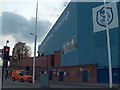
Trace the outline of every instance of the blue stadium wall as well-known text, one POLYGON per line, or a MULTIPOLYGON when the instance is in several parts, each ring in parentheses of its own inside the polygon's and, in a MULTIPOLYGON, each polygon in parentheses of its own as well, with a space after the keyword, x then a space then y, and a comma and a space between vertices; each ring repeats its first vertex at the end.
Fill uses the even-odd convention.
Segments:
MULTIPOLYGON (((62 50, 63 44, 69 39, 74 36, 77 36, 77 6, 76 6, 77 4, 76 3, 72 3, 72 5, 68 6, 64 11, 58 20, 48 34, 42 43, 39 48, 40 51, 39 51, 41 55, 43 53, 48 55, 49 54, 53 54, 55 50, 56 51, 62 50)), ((76 65, 80 64, 78 62, 78 51, 77 49, 64 55, 62 54, 61 64, 62 66, 67 64, 68 65, 76 65)))
MULTIPOLYGON (((43 53, 47 55, 50 54, 54 54, 54 50, 55 51, 63 50, 63 44, 67 41, 72 37, 75 36, 76 38, 76 43, 77 47, 71 51, 67 53, 63 54, 61 52, 61 66, 84 65, 82 64, 97 64, 98 66, 98 82, 103 83, 108 83, 109 79, 108 72, 108 61, 107 44, 106 31, 94 32, 93 31, 92 9, 93 8, 103 4, 104 3, 85 3, 79 2, 81 3, 77 3, 73 2, 75 3, 69 3, 69 4, 59 18, 51 30, 43 41, 41 45, 39 47, 39 51, 41 55, 43 53), (103 73, 105 73, 104 76, 103 78, 103 73)), ((110 29, 110 36, 111 54, 112 63, 113 73, 113 82, 116 83, 120 82, 120 39, 120 24, 118 28, 110 29)), ((120 23, 120 2, 117 3, 117 4, 119 23, 120 23)))
MULTIPOLYGON (((102 31, 94 33, 93 30, 92 13, 91 9, 94 7, 98 6, 104 3, 96 3, 98 4, 92 3, 78 3, 77 7, 78 17, 78 36, 78 50, 79 56, 78 54, 79 61, 79 65, 86 64, 97 64, 98 66, 97 75, 98 73, 98 82, 101 83, 107 83, 109 82, 109 78, 108 61, 107 42, 107 40, 106 31, 102 31), (104 78, 103 76, 104 73, 104 78), (84 7, 84 11, 83 9, 84 7)), ((120 83, 120 39, 119 41, 120 35, 120 26, 117 28, 111 29, 109 30, 110 36, 111 54, 112 69, 113 73, 112 72, 113 79, 113 83, 120 83)), ((117 3, 118 13, 119 19, 119 23, 120 21, 120 1, 119 3, 117 3)))
MULTIPOLYGON (((98 64, 98 67, 101 68, 106 67, 107 69, 108 65, 107 42, 107 38, 106 31, 102 31, 94 33, 93 31, 93 27, 92 12, 92 8, 96 7, 104 3, 78 3, 78 5, 76 6, 78 6, 77 10, 78 14, 77 13, 78 17, 78 25, 79 23, 78 27, 79 31, 78 29, 78 43, 79 47, 78 45, 79 59, 79 64, 98 64)), ((110 31, 110 38, 111 52, 112 62, 112 66, 113 68, 117 68, 120 67, 120 64, 118 64, 118 42, 119 38, 118 36, 118 32, 120 29, 120 27, 112 29, 108 30, 110 31)), ((118 5, 118 11, 120 10, 118 5)), ((120 14, 118 15, 119 17, 120 15, 120 14)))

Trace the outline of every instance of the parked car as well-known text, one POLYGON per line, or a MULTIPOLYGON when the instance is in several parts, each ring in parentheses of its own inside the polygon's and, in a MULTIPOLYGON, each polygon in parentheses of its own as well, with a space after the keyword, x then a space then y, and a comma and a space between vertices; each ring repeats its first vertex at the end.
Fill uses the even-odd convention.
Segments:
POLYGON ((12 70, 12 73, 11 78, 13 81, 18 80, 22 81, 20 82, 29 81, 31 84, 32 80, 32 75, 27 75, 29 74, 25 71, 23 70, 12 70))

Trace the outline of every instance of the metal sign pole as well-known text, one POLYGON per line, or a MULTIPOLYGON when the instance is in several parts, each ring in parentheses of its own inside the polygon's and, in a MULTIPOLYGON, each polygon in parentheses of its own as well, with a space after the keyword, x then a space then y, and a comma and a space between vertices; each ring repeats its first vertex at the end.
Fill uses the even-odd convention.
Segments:
POLYGON ((112 80, 112 70, 111 59, 111 55, 110 42, 109 30, 107 18, 107 14, 106 1, 104 0, 105 14, 105 18, 106 26, 107 40, 108 53, 108 57, 109 69, 109 86, 111 89, 113 85, 112 80))

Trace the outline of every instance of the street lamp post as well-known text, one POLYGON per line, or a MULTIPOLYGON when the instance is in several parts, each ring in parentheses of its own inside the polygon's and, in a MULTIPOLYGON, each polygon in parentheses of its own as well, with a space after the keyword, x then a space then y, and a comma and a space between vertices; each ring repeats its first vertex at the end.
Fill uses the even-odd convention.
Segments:
POLYGON ((36 62, 36 45, 37 39, 37 35, 36 35, 32 33, 30 33, 30 34, 35 36, 34 47, 34 52, 33 65, 33 79, 32 77, 33 81, 34 84, 35 81, 35 68, 36 64, 35 66, 36 62))
POLYGON ((33 35, 34 35, 34 52, 33 65, 33 78, 32 79, 34 80, 32 80, 34 84, 35 80, 35 68, 36 56, 36 45, 37 37, 36 33, 37 27, 37 19, 38 7, 38 2, 37 0, 36 9, 36 15, 35 28, 35 33, 34 34, 30 33, 33 35))
POLYGON ((36 47, 37 35, 35 35, 35 39, 34 48, 34 52, 33 65, 33 84, 35 81, 35 69, 36 57, 36 47))

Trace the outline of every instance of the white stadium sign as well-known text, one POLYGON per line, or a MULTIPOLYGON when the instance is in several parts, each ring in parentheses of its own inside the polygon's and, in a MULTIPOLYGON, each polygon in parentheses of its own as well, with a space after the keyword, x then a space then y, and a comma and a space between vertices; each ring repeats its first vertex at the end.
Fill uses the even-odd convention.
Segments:
POLYGON ((106 16, 104 15, 107 14, 107 20, 108 28, 110 29, 118 27, 118 17, 117 6, 115 2, 110 2, 112 3, 107 3, 106 5, 106 14, 105 12, 105 6, 103 5, 96 7, 92 9, 93 19, 93 30, 94 32, 98 32, 101 31, 106 30, 106 17, 105 19, 106 16))

